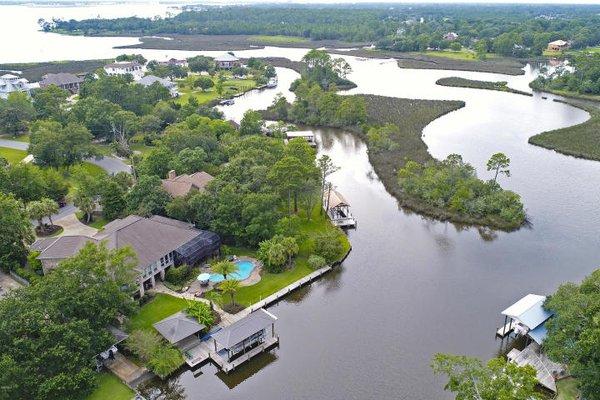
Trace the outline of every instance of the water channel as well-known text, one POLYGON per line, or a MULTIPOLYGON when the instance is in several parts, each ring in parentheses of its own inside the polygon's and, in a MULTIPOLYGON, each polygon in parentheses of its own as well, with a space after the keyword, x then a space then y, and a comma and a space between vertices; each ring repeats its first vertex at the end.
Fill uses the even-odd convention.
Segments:
MULTIPOLYGON (((359 86, 350 92, 412 98, 465 100, 466 107, 436 120, 424 129, 424 138, 432 155, 438 158, 457 152, 476 167, 479 175, 486 178, 485 161, 498 150, 510 156, 512 176, 501 183, 522 196, 531 225, 513 233, 487 232, 430 220, 400 209, 394 198, 387 193, 368 162, 365 143, 351 134, 337 130, 316 130, 320 153, 329 155, 341 169, 331 177, 333 182, 350 202, 359 227, 348 234, 354 248, 340 269, 271 308, 279 318, 280 347, 225 377, 209 364, 196 371, 185 371, 175 379, 189 399, 412 399, 423 400, 452 398, 442 390, 444 380, 434 377, 429 366, 432 355, 438 351, 465 354, 487 359, 495 355, 501 343, 493 337, 500 320, 500 311, 527 293, 550 294, 562 282, 580 280, 598 266, 600 214, 596 211, 600 194, 600 163, 568 157, 527 144, 527 138, 539 132, 580 123, 589 117, 584 111, 546 99, 499 92, 436 86, 439 77, 456 76, 486 80, 507 80, 510 86, 524 91, 536 72, 528 67, 525 75, 516 77, 468 72, 399 69, 391 60, 364 60, 348 57, 354 72, 348 77, 359 86)), ((273 90, 255 91, 238 98, 234 106, 222 108, 228 118, 239 120, 246 109, 267 107, 277 92, 293 97, 286 89, 297 73, 279 68, 279 87, 273 90)), ((235 53, 241 56, 278 56, 298 60, 306 50, 268 48, 235 53)), ((184 56, 200 52, 143 51, 146 57, 184 56)), ((0 62, 29 61, 26 47, 19 52, 19 61, 0 54, 0 62)), ((107 48, 96 57, 107 57, 124 52, 107 48)), ((108 42, 120 43, 126 39, 109 38, 108 42)))

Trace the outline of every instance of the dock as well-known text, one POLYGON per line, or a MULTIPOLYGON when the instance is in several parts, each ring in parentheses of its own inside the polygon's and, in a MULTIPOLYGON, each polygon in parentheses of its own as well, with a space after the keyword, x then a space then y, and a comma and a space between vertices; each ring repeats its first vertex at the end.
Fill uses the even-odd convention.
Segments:
POLYGON ((350 206, 347 200, 338 192, 330 187, 323 193, 322 206, 332 223, 333 224, 341 228, 355 228, 357 224, 356 220, 350 212, 350 206))
POLYGON ((496 336, 503 338, 510 334, 513 330, 514 328, 512 324, 512 319, 510 322, 499 328, 498 329, 496 333, 496 336))

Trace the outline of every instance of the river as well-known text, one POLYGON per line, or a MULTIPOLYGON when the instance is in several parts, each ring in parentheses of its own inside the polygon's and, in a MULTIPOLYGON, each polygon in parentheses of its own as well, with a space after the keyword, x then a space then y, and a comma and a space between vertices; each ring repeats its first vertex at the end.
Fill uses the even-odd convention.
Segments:
MULTIPOLYGON (((172 382, 182 386, 188 399, 413 399, 424 400, 453 398, 443 391, 444 380, 433 376, 429 365, 434 352, 465 354, 486 359, 494 356, 501 344, 493 336, 501 321, 500 311, 527 293, 549 294, 565 281, 579 281, 598 266, 600 216, 596 209, 600 194, 600 163, 565 156, 527 144, 527 138, 539 132, 580 123, 589 118, 585 112, 558 102, 508 93, 436 86, 439 77, 454 76, 487 80, 507 80, 510 86, 524 91, 536 72, 528 67, 525 75, 516 77, 468 72, 399 69, 392 60, 364 60, 348 57, 354 71, 349 78, 359 85, 350 93, 369 93, 398 97, 465 100, 466 107, 435 120, 423 132, 431 154, 439 159, 456 152, 475 166, 480 176, 489 177, 484 164, 491 154, 501 150, 511 158, 511 178, 502 178, 501 184, 521 195, 532 225, 513 233, 483 232, 474 228, 460 228, 403 211, 383 187, 369 163, 364 142, 352 135, 338 130, 317 130, 320 154, 328 154, 341 169, 330 178, 351 204, 359 227, 348 234, 354 248, 342 267, 270 309, 279 317, 277 328, 282 345, 226 377, 209 364, 194 372, 185 371, 172 382)), ((293 71, 278 69, 280 87, 274 90, 253 91, 237 99, 234 106, 222 108, 228 118, 239 120, 246 109, 266 107, 278 91, 293 97, 286 89, 297 75, 293 71)), ((279 56, 298 60, 306 50, 268 48, 235 53, 241 56, 279 56)), ((200 52, 143 51, 144 55, 196 54, 200 52)), ((123 52, 105 48, 98 58, 123 52)), ((29 58, 26 47, 18 52, 19 61, 29 58)), ((15 61, 0 53, 0 62, 15 61)))

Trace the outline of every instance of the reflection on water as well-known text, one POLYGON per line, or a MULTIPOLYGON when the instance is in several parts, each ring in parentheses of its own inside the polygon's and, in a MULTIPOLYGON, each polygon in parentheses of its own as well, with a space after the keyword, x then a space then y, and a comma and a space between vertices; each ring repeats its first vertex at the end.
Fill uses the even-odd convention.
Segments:
POLYGON ((276 349, 272 349, 268 352, 265 352, 253 358, 251 362, 246 363, 237 368, 233 371, 227 374, 222 371, 218 372, 214 375, 218 378, 231 390, 254 375, 267 366, 277 361, 276 349))

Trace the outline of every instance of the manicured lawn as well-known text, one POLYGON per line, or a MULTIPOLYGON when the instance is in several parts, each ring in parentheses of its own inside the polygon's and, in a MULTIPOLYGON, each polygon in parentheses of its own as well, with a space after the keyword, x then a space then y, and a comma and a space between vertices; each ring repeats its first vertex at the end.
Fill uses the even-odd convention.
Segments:
POLYGON ((577 388, 577 383, 576 379, 571 378, 567 378, 561 380, 556 383, 558 392, 556 400, 576 400, 579 395, 579 391, 577 388))
POLYGON ((306 43, 310 41, 307 38, 291 36, 275 35, 255 35, 249 37, 248 40, 252 42, 257 42, 265 44, 283 44, 302 43, 306 43))
POLYGON ((23 150, 12 149, 10 148, 0 147, 0 157, 6 158, 9 163, 10 164, 14 164, 19 162, 24 158, 27 156, 27 152, 23 150))
MULTIPOLYGON (((307 259, 311 252, 309 240, 305 240, 299 244, 299 253, 295 260, 295 264, 293 268, 280 273, 262 273, 260 282, 250 286, 244 286, 239 289, 235 297, 237 303, 248 306, 259 301, 307 275, 315 271, 308 266, 307 259)), ((305 236, 309 237, 321 231, 332 228, 331 224, 325 215, 320 215, 318 205, 313 209, 313 215, 310 222, 303 218, 299 231, 305 236)), ((240 249, 232 247, 231 252, 238 255, 244 255, 256 257, 255 253, 246 249, 240 249)), ((344 255, 350 248, 350 244, 345 234, 340 231, 339 239, 343 242, 344 250, 344 255)), ((229 298, 224 298, 225 303, 229 301, 229 298)))
POLYGON ((85 400, 131 400, 135 392, 123 383, 114 375, 111 373, 105 372, 98 375, 97 380, 98 388, 85 400))
MULTIPOLYGON (((178 82, 180 95, 176 100, 179 104, 183 104, 187 103, 190 97, 195 97, 199 104, 205 104, 217 99, 219 96, 214 87, 206 91, 203 91, 199 89, 190 87, 187 80, 181 80, 178 82)), ((228 79, 223 82, 223 92, 221 96, 223 98, 228 98, 240 93, 250 90, 256 86, 256 81, 249 79, 228 79)), ((212 77, 216 85, 216 83, 218 78, 216 77, 212 77)))
POLYGON ((187 300, 164 294, 158 293, 152 300, 142 306, 137 314, 132 317, 128 325, 129 331, 140 329, 153 329, 152 325, 157 322, 169 316, 186 308, 187 304, 187 300))
POLYGON ((135 143, 130 146, 132 151, 137 151, 144 155, 150 151, 151 150, 155 148, 154 146, 148 146, 143 143, 135 143))

